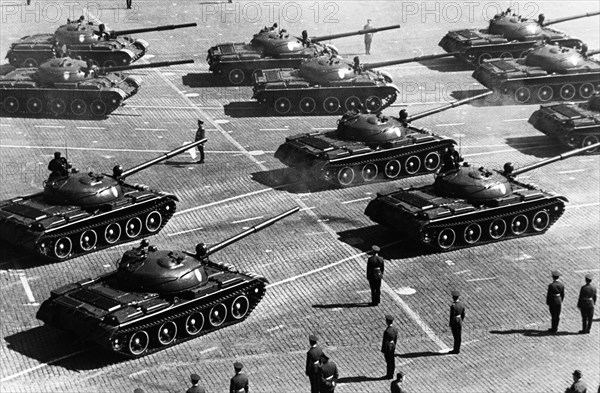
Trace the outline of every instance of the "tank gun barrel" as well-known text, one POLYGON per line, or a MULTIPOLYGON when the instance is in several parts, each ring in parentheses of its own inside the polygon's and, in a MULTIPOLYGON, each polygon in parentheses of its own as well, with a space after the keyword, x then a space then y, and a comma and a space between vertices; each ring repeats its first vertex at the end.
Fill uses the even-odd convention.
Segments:
POLYGON ((100 74, 104 74, 110 72, 131 70, 136 69, 153 68, 170 66, 174 65, 194 63, 194 59, 186 59, 188 60, 183 60, 169 61, 159 62, 144 64, 132 64, 124 66, 104 67, 100 67, 98 70, 100 74))
POLYGON ((146 28, 142 28, 125 30, 121 30, 111 31, 110 34, 113 37, 142 33, 149 32, 158 31, 171 30, 189 27, 196 27, 198 23, 195 22, 191 23, 180 24, 172 25, 174 24, 146 28))
POLYGON ((448 104, 419 113, 414 115, 407 118, 407 122, 411 122, 446 110, 452 108, 457 107, 462 105, 476 100, 487 96, 493 94, 492 90, 484 93, 470 97, 457 101, 452 102, 448 104))
POLYGON ((299 211, 299 207, 295 207, 285 212, 267 220, 240 233, 226 240, 216 244, 212 246, 207 249, 204 255, 201 255, 201 257, 205 257, 210 255, 228 246, 233 243, 238 241, 275 223, 290 215, 299 211))
POLYGON ((367 29, 351 32, 335 34, 330 35, 316 36, 310 37, 311 42, 317 42, 324 41, 357 35, 361 35, 379 32, 382 31, 395 29, 399 29, 401 25, 393 25, 384 27, 377 28, 367 29))
POLYGON ((121 173, 118 179, 123 179, 147 168, 155 164, 180 154, 188 150, 206 142, 207 138, 202 139, 186 144, 178 148, 164 154, 158 157, 136 166, 125 171, 121 173))
POLYGON ((542 26, 547 26, 563 22, 586 17, 597 15, 599 15, 600 13, 599 11, 595 12, 590 12, 582 14, 560 18, 550 20, 543 23, 542 22, 542 26))
POLYGON ((577 155, 584 152, 588 150, 592 150, 600 147, 600 143, 596 143, 590 145, 567 152, 560 155, 545 159, 533 164, 528 165, 517 170, 512 171, 510 174, 512 176, 517 176, 524 173, 532 170, 549 164, 558 161, 577 155))
POLYGON ((420 61, 431 60, 441 58, 458 56, 458 52, 452 52, 450 53, 436 54, 432 55, 420 56, 411 58, 396 60, 374 63, 367 63, 361 65, 364 70, 368 70, 383 67, 420 61))
POLYGON ((586 54, 587 57, 592 56, 600 53, 600 49, 598 49, 591 51, 587 51, 586 54))

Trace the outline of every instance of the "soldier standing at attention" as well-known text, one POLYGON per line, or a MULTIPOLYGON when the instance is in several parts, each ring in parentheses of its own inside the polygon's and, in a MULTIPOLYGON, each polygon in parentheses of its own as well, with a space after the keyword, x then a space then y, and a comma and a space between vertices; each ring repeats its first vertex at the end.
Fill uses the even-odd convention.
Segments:
POLYGON ((453 303, 450 308, 450 318, 449 325, 451 328, 454 340, 454 346, 453 350, 448 353, 452 354, 460 354, 460 349, 462 337, 462 322, 465 317, 465 307, 459 300, 460 293, 457 291, 452 291, 451 294, 453 298, 453 303))
POLYGON ((334 393, 336 384, 339 376, 336 364, 332 361, 329 358, 324 352, 321 356, 321 366, 319 370, 320 393, 334 393))
POLYGON ((581 287, 579 295, 577 306, 580 310, 582 318, 582 330, 578 333, 586 334, 590 333, 594 312, 594 308, 597 298, 597 292, 595 287, 591 283, 593 278, 591 274, 587 274, 585 277, 586 284, 581 287))
POLYGON ((381 351, 384 355, 386 363, 386 379, 392 379, 395 369, 395 352, 398 335, 398 330, 393 326, 394 317, 390 315, 385 316, 387 327, 384 332, 382 342, 381 351))
POLYGON ((311 346, 307 353, 306 364, 306 374, 309 378, 311 387, 311 393, 319 393, 319 375, 320 359, 323 354, 323 350, 317 345, 318 337, 315 335, 309 335, 309 342, 311 346))
POLYGON ((205 389, 199 385, 200 377, 196 374, 192 374, 191 373, 190 378, 192 385, 186 392, 187 393, 205 393, 205 389))
MULTIPOLYGON (((368 33, 364 35, 365 50, 366 54, 366 55, 370 55, 370 50, 373 34, 374 33, 368 33)), ((363 30, 372 29, 374 25, 371 25, 371 19, 367 19, 367 24, 363 26, 363 30)))
POLYGON ((371 291, 371 305, 376 306, 380 303, 380 294, 381 282, 383 277, 384 269, 384 259, 378 255, 380 248, 376 245, 372 245, 372 255, 368 259, 367 264, 366 275, 369 282, 370 287, 371 291))
POLYGON ((564 284, 558 281, 560 274, 558 271, 554 270, 551 273, 554 281, 550 284, 549 283, 546 300, 546 304, 549 306, 549 310, 551 315, 551 328, 547 330, 552 333, 556 333, 559 325, 561 309, 564 298, 564 284))
POLYGON ((131 9, 132 7, 132 0, 126 0, 126 7, 127 9, 131 9))
MULTIPOLYGON (((204 122, 202 120, 198 120, 198 129, 195 136, 195 141, 197 141, 205 138, 205 134, 206 134, 205 130, 203 126, 204 122)), ((200 158, 197 163, 201 163, 200 164, 204 163, 205 158, 204 147, 204 143, 197 145, 197 148, 199 152, 200 158)))
POLYGON ((241 362, 234 362, 235 377, 231 378, 230 387, 230 393, 248 393, 249 389, 249 382, 248 378, 245 374, 241 373, 243 366, 241 362))
POLYGON ((579 370, 575 370, 572 375, 573 377, 573 383, 570 387, 565 390, 565 393, 587 393, 587 384, 583 381, 581 380, 582 376, 582 372, 579 370))
POLYGON ((404 377, 405 377, 403 372, 399 372, 396 377, 396 380, 392 381, 390 387, 391 393, 404 393, 405 391, 403 388, 404 381, 404 377))

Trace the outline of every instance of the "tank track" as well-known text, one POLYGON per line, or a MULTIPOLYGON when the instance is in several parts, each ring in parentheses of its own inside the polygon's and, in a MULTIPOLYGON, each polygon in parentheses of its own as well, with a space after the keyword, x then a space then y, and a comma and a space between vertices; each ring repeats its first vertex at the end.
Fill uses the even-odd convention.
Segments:
MULTIPOLYGON (((194 307, 184 311, 178 312, 172 315, 156 315, 161 317, 152 321, 139 325, 116 330, 111 336, 108 341, 109 346, 117 337, 123 344, 118 351, 111 347, 109 348, 123 357, 136 358, 150 354, 166 348, 212 332, 235 324, 243 321, 250 315, 256 306, 260 303, 266 292, 266 282, 256 279, 250 286, 231 293, 226 296, 218 298, 209 303, 194 307), (220 304, 225 304, 242 295, 247 296, 249 301, 249 307, 247 313, 240 319, 231 318, 229 311, 224 322, 218 326, 211 326, 207 320, 211 309, 220 304), (150 337, 148 348, 141 354, 135 355, 127 351, 126 346, 133 334, 142 330, 146 331, 150 337), (177 321, 177 334, 174 340, 167 345, 163 345, 154 337, 152 333, 156 333, 157 328, 164 323, 171 321, 177 321), (193 335, 188 335, 183 326, 186 322, 185 319, 194 313, 202 313, 204 320, 202 328, 199 332, 193 335), (249 293, 258 290, 256 294, 252 295, 249 293)), ((101 342, 100 345, 106 346, 107 342, 101 342)), ((230 306, 226 308, 230 311, 230 306)))
POLYGON ((100 222, 88 225, 64 232, 60 232, 42 235, 37 241, 35 247, 32 251, 41 256, 56 261, 61 261, 77 257, 118 245, 136 240, 160 232, 176 211, 176 205, 175 201, 167 197, 163 197, 163 199, 156 201, 149 207, 124 216, 120 216, 117 220, 108 218, 100 222), (113 243, 108 243, 105 239, 101 237, 102 231, 97 230, 112 224, 118 224, 120 228, 120 234, 118 240, 113 243), (160 212, 161 218, 161 222, 159 227, 152 232, 145 227, 143 217, 154 211, 160 212), (84 232, 89 230, 95 230, 97 237, 95 246, 86 251, 80 246, 80 240, 84 232), (67 256, 62 258, 57 256, 55 251, 56 243, 61 238, 70 238, 72 251, 67 256), (136 217, 140 218, 142 227, 138 235, 129 238, 125 231, 126 224, 128 220, 136 217))

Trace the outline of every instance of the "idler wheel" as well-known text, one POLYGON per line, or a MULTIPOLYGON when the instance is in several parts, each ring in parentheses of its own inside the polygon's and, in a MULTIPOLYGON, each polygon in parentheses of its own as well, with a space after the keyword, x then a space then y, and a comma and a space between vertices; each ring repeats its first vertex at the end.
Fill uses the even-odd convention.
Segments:
POLYGON ((365 102, 367 109, 371 112, 375 112, 379 111, 382 107, 382 99, 376 96, 369 96, 365 101, 365 102))
POLYGON ((246 316, 249 310, 249 301, 247 297, 243 295, 236 297, 231 306, 231 314, 234 318, 239 320, 246 316))
POLYGON ((323 107, 326 112, 332 114, 338 112, 338 111, 340 107, 340 101, 335 97, 330 97, 332 96, 325 98, 324 102, 323 103, 323 107))
POLYGON ((19 101, 16 97, 10 96, 9 96, 5 98, 3 102, 5 111, 8 113, 14 113, 18 111, 19 109, 19 101))
POLYGON ((526 232, 528 227, 529 221, 525 215, 517 215, 512 219, 511 224, 511 232, 515 235, 521 235, 526 232))
POLYGON ((478 58, 478 64, 480 65, 484 63, 484 61, 486 61, 492 59, 492 58, 491 54, 487 53, 482 53, 478 58))
POLYGON ((405 163, 404 167, 407 174, 412 175, 416 174, 419 170, 421 166, 421 161, 419 157, 414 155, 408 158, 405 163))
POLYGON ((213 327, 217 327, 221 325, 222 325, 226 318, 227 314, 227 309, 224 304, 220 303, 211 308, 209 315, 209 322, 213 327))
POLYGON ((316 108, 316 104, 315 100, 311 97, 304 97, 300 100, 299 107, 301 112, 307 114, 313 113, 314 112, 316 108))
POLYGON ((162 324, 158 330, 157 335, 158 340, 160 344, 165 346, 171 344, 175 340, 177 333, 177 326, 174 321, 169 321, 162 324))
POLYGON ((134 238, 138 236, 141 232, 142 228, 142 224, 141 220, 137 217, 133 217, 128 220, 126 224, 125 229, 126 235, 130 238, 134 238))
POLYGON ((482 233, 482 229, 480 225, 475 223, 472 223, 467 226, 464 231, 463 235, 464 239, 467 244, 472 245, 476 243, 480 240, 482 233))
POLYGON ((28 68, 34 68, 38 67, 38 61, 32 58, 26 58, 23 62, 23 67, 28 68))
POLYGON ((97 238, 97 233, 93 230, 89 229, 91 230, 87 230, 81 234, 79 243, 82 250, 86 252, 90 251, 96 246, 98 237, 97 238))
POLYGON ((594 91, 594 86, 590 83, 585 83, 581 85, 579 89, 579 93, 582 98, 587 99, 591 97, 594 91))
POLYGON ((441 158, 439 153, 437 152, 431 152, 427 154, 425 158, 424 163, 425 168, 429 171, 435 171, 439 166, 441 162, 441 158))
POLYGON ((85 114, 86 110, 86 105, 84 101, 80 99, 76 99, 72 101, 70 106, 71 110, 72 113, 78 116, 81 116, 85 114))
POLYGON ((151 232, 155 232, 159 230, 161 226, 162 222, 162 216, 160 212, 156 211, 151 211, 147 216, 145 221, 145 225, 148 231, 151 232))
POLYGON ((438 234, 437 239, 437 244, 440 249, 445 250, 449 250, 454 244, 456 239, 456 235, 454 230, 450 228, 445 228, 438 234))
POLYGON ((540 87, 537 92, 537 95, 540 101, 545 102, 550 101, 553 97, 554 93, 552 87, 547 85, 543 85, 545 86, 540 87))
POLYGON ((290 112, 292 105, 291 106, 291 101, 286 97, 280 97, 275 100, 274 107, 275 111, 280 114, 286 114, 290 112))
POLYGON ((533 216, 532 221, 532 228, 537 232, 541 232, 545 230, 549 226, 550 222, 550 217, 548 213, 544 210, 540 210, 542 211, 539 211, 533 216))
POLYGON ((66 237, 61 237, 55 242, 53 250, 54 250, 54 255, 60 259, 64 259, 68 257, 70 254, 72 250, 72 242, 70 238, 66 237))
POLYGON ((502 52, 500 56, 499 56, 500 58, 505 60, 509 60, 514 58, 512 54, 513 53, 507 52, 502 52))
POLYGON ((378 170, 377 166, 373 163, 368 163, 363 166, 363 167, 361 172, 363 180, 366 182, 370 182, 376 178, 378 174, 378 170))
POLYGON ((344 167, 338 172, 337 177, 338 183, 343 186, 347 186, 351 184, 353 182, 355 175, 354 170, 350 167, 344 167))
POLYGON ((240 69, 235 68, 230 71, 228 75, 229 81, 234 85, 239 85, 244 82, 245 76, 244 72, 240 69))
POLYGON ((60 115, 64 113, 66 109, 66 105, 64 100, 60 98, 54 98, 50 103, 50 108, 53 114, 58 115, 60 115))
MULTIPOLYGON (((598 137, 594 135, 588 135, 583 138, 581 143, 581 147, 585 147, 598 143, 599 141, 598 137)), ((598 148, 597 148, 586 151, 587 154, 592 154, 598 152, 598 148)))
POLYGON ((515 100, 519 103, 525 103, 529 101, 531 97, 531 92, 529 88, 525 87, 519 87, 515 92, 515 100))
POLYGON ((566 100, 572 100, 576 93, 576 89, 575 88, 572 84, 564 84, 560 89, 560 95, 561 99, 566 100))
POLYGON ((202 329, 204 325, 204 317, 202 313, 194 313, 189 315, 186 319, 185 324, 185 329, 187 334, 191 336, 197 335, 202 329))
POLYGON ((489 229, 489 233, 491 238, 495 240, 501 239, 504 235, 506 231, 506 222, 502 219, 496 219, 490 224, 489 229))
POLYGON ((385 165, 384 169, 384 173, 387 178, 392 179, 398 177, 401 171, 401 165, 399 161, 397 160, 389 160, 385 165))
POLYGON ((104 233, 104 237, 105 241, 109 244, 115 244, 119 239, 121 235, 121 228, 119 224, 117 223, 110 223, 105 229, 104 233))
POLYGON ((105 115, 107 111, 107 107, 105 103, 101 100, 97 99, 92 102, 92 103, 90 107, 92 114, 96 116, 103 116, 105 115))
POLYGON ((27 109, 29 113, 34 114, 38 114, 42 111, 43 107, 43 103, 42 103, 41 99, 40 99, 36 97, 32 97, 30 98, 29 98, 26 105, 27 105, 27 109))
POLYGON ((361 105, 361 100, 356 96, 349 96, 345 101, 345 110, 350 111, 358 109, 362 104, 361 105))
POLYGON ((131 355, 135 356, 139 356, 146 352, 149 344, 149 336, 147 332, 143 330, 139 330, 132 335, 129 340, 128 345, 128 350, 131 355))

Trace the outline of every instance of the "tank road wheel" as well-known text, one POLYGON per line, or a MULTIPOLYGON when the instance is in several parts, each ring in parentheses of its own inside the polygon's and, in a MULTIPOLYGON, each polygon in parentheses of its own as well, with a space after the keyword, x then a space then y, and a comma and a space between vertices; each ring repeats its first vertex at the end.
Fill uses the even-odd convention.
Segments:
POLYGON ((137 217, 133 217, 128 220, 126 224, 125 229, 126 234, 129 238, 133 238, 137 237, 140 233, 142 229, 142 221, 137 217))
POLYGON ((156 211, 151 211, 147 216, 145 222, 146 229, 150 232, 155 232, 159 230, 161 226, 162 222, 162 216, 160 212, 156 211))
POLYGON ((521 235, 526 232, 529 224, 529 221, 525 215, 517 215, 512 219, 511 226, 511 232, 515 235, 521 235))
POLYGON ((437 244, 440 249, 445 250, 449 250, 454 244, 456 239, 456 235, 453 229, 449 228, 445 228, 438 234, 437 239, 437 244))
POLYGON ((231 314, 235 320, 239 320, 246 316, 249 310, 249 301, 247 297, 243 295, 236 297, 231 306, 231 314))
POLYGON ((72 250, 72 242, 70 238, 66 237, 62 237, 58 239, 54 245, 53 252, 54 250, 54 255, 60 259, 64 259, 68 257, 70 254, 72 250))
POLYGON ((532 221, 532 228, 537 232, 541 232, 543 231, 549 226, 550 222, 550 217, 548 213, 544 210, 540 210, 542 211, 539 211, 533 216, 532 221))
POLYGON ((390 160, 385 164, 384 171, 385 176, 390 179, 394 179, 394 178, 398 177, 401 171, 401 165, 399 161, 395 160, 390 160))
POLYGON ((353 182, 355 175, 354 170, 350 167, 344 167, 338 172, 337 177, 338 183, 343 186, 347 186, 351 184, 353 182))
POLYGON ((467 244, 472 245, 479 241, 479 238, 480 240, 482 234, 482 230, 481 226, 475 223, 472 223, 467 226, 464 231, 463 236, 464 239, 467 244))
POLYGON ((85 114, 86 110, 86 105, 84 101, 80 99, 76 99, 71 102, 70 108, 72 113, 78 116, 81 116, 85 114))
POLYGON ((572 84, 564 84, 560 89, 560 95, 561 99, 566 100, 572 100, 576 93, 576 89, 575 88, 572 84))
POLYGON ((357 109, 361 106, 361 102, 359 98, 355 96, 349 96, 345 101, 345 108, 347 111, 351 111, 357 109))
POLYGON ((525 103, 529 101, 531 97, 531 92, 529 88, 525 87, 519 87, 515 92, 515 101, 519 103, 525 103))
POLYGON ((120 337, 115 337, 111 339, 111 349, 115 352, 119 352, 123 349, 123 345, 122 338, 120 337))
POLYGON ((441 162, 441 158, 439 153, 435 152, 431 152, 425 156, 424 164, 425 168, 429 171, 435 171, 439 166, 441 162))
POLYGON ((324 102, 323 103, 323 107, 326 112, 332 114, 338 112, 338 111, 340 107, 340 101, 335 97, 330 97, 332 96, 325 98, 324 102))
POLYGON ((202 313, 197 312, 189 315, 186 319, 185 324, 185 329, 187 334, 191 336, 197 335, 202 329, 204 325, 204 317, 202 313))
POLYGON ((545 102, 549 101, 553 98, 553 94, 554 94, 551 86, 545 85, 541 87, 540 87, 538 91, 537 90, 537 95, 540 101, 545 102))
POLYGON ((227 314, 227 308, 221 303, 220 303, 215 306, 211 308, 209 315, 209 322, 211 326, 216 327, 220 326, 225 321, 227 314))
POLYGON ((137 357, 143 354, 147 350, 149 343, 149 336, 147 332, 143 330, 139 330, 132 335, 129 340, 128 345, 128 350, 130 354, 137 357))
POLYGON ((8 113, 14 113, 18 111, 19 109, 19 102, 17 98, 12 96, 9 96, 5 98, 3 102, 5 111, 8 113))
POLYGON ((32 58, 26 58, 23 62, 23 67, 28 68, 34 68, 38 67, 38 61, 32 58))
POLYGON ((416 174, 419 170, 421 166, 421 161, 419 157, 414 155, 408 158, 405 163, 405 170, 407 174, 412 175, 416 174))
POLYGON ((40 99, 36 97, 32 97, 30 98, 29 98, 26 104, 28 112, 32 114, 38 114, 42 111, 43 107, 43 103, 42 103, 41 99, 40 99))
POLYGON ((499 56, 500 58, 505 60, 509 60, 514 58, 512 54, 513 53, 507 52, 502 52, 500 56, 499 56))
POLYGON ((483 54, 479 55, 478 60, 477 59, 479 65, 483 64, 484 62, 484 61, 492 59, 492 58, 491 54, 487 53, 481 53, 483 54))
POLYGON ((367 182, 373 181, 377 176, 378 174, 378 168, 376 164, 372 163, 366 163, 362 168, 361 174, 364 181, 367 182))
POLYGON ((107 111, 107 107, 105 103, 101 100, 99 99, 95 99, 90 106, 90 109, 93 115, 98 116, 103 116, 105 115, 107 111))
POLYGON ((291 106, 291 101, 286 97, 281 97, 277 98, 274 104, 274 108, 277 113, 282 114, 286 114, 290 112, 292 105, 291 106))
POLYGON ((316 104, 315 100, 311 97, 304 97, 300 100, 299 107, 299 108, 302 113, 309 114, 314 112, 316 108, 316 104))
POLYGON ((501 239, 504 235, 506 231, 506 222, 502 219, 496 219, 490 224, 489 229, 489 233, 491 238, 495 240, 501 239))
POLYGON ((229 71, 228 76, 229 81, 234 85, 239 85, 244 82, 245 78, 245 76, 244 72, 240 69, 235 68, 229 71))
POLYGON ((105 229, 104 233, 104 237, 105 241, 109 244, 115 244, 119 239, 121 235, 121 228, 119 224, 117 223, 110 223, 105 229))
POLYGON ((89 229, 91 230, 87 230, 81 234, 79 243, 82 250, 86 252, 88 252, 92 250, 96 245, 98 240, 97 233, 93 230, 89 229))
POLYGON ((585 83, 581 85, 579 89, 579 93, 582 98, 587 99, 591 97, 594 91, 594 86, 590 83, 585 83))
POLYGON ((379 111, 382 107, 382 99, 376 96, 369 96, 365 101, 365 103, 367 110, 371 112, 375 112, 379 111))
POLYGON ((64 113, 66 109, 66 105, 64 100, 60 98, 54 98, 50 103, 50 108, 53 114, 58 115, 60 115, 64 113))
MULTIPOLYGON (((588 135, 583 138, 581 143, 581 147, 585 147, 598 143, 599 141, 598 137, 594 135, 588 135)), ((592 154, 598 152, 598 148, 597 148, 590 150, 586 151, 587 154, 592 154)))
POLYGON ((157 335, 158 340, 161 345, 165 346, 171 344, 175 340, 177 333, 177 325, 172 321, 168 321, 163 323, 158 330, 157 335))

